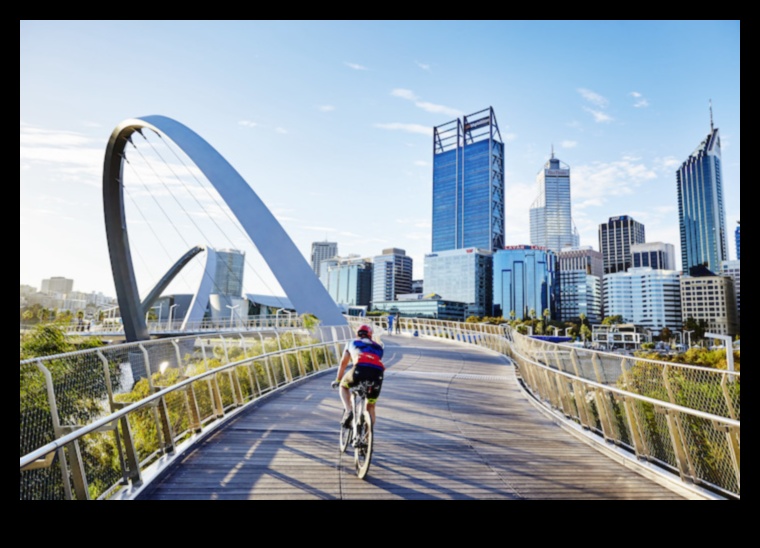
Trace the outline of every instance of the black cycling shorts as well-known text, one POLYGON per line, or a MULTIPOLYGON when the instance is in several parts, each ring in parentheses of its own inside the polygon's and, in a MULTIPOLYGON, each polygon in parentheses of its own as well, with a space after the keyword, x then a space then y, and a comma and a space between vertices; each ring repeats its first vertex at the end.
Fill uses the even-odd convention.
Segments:
POLYGON ((384 370, 373 366, 364 366, 361 364, 357 364, 350 369, 344 376, 341 384, 349 388, 364 383, 367 387, 367 399, 368 403, 375 403, 380 395, 383 381, 384 370))

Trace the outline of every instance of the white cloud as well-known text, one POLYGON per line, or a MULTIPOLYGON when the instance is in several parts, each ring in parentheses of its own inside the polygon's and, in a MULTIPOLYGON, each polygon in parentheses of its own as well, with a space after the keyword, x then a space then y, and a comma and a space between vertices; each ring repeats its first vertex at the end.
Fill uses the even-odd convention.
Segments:
POLYGON ((571 148, 575 148, 577 146, 577 142, 575 141, 569 140, 565 140, 560 143, 560 147, 567 149, 571 148))
POLYGON ((606 108, 609 102, 606 98, 593 91, 583 88, 579 88, 577 91, 582 97, 594 105, 600 108, 606 108))
POLYGON ((414 165, 425 167, 429 165, 429 163, 425 161, 419 160, 418 160, 414 162, 414 165))
POLYGON ((588 107, 584 107, 584 110, 592 114, 594 120, 598 123, 606 123, 615 120, 610 116, 604 112, 597 110, 592 109, 588 107))
POLYGON ((255 122, 248 120, 242 120, 238 122, 238 126, 239 125, 246 127, 255 127, 259 125, 255 122))
POLYGON ((503 140, 506 142, 513 142, 517 140, 517 135, 514 133, 507 133, 503 134, 503 140))
POLYGON ((419 62, 415 62, 419 68, 423 69, 421 70, 430 71, 431 69, 431 65, 419 62))
POLYGON ((281 127, 277 127, 276 129, 275 127, 275 132, 276 132, 280 134, 287 134, 288 132, 287 130, 281 127))
POLYGON ((373 125, 375 127, 388 130, 394 130, 403 131, 411 133, 418 133, 432 137, 433 128, 431 127, 418 124, 394 123, 378 123, 373 125))
POLYGON ((410 90, 398 88, 391 91, 391 96, 399 97, 414 102, 417 107, 428 112, 438 114, 445 114, 454 117, 458 117, 462 115, 462 112, 456 109, 449 107, 425 101, 420 101, 416 95, 410 90))
POLYGON ((641 108, 648 107, 649 103, 647 99, 643 97, 641 93, 634 91, 629 93, 635 100, 633 106, 636 108, 641 108))
POLYGON ((322 112, 330 112, 335 110, 335 107, 331 105, 321 105, 317 108, 322 112))
POLYGON ((410 90, 398 88, 391 91, 391 95, 393 96, 402 98, 413 101, 417 99, 416 95, 410 90))
POLYGON ((349 62, 345 62, 345 65, 352 69, 357 70, 368 70, 367 67, 354 63, 349 62))

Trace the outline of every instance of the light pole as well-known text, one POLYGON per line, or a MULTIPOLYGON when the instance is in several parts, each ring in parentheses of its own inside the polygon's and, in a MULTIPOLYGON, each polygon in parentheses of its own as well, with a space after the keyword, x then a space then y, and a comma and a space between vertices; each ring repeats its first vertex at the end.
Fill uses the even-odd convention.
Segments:
POLYGON ((230 309, 230 329, 232 329, 233 325, 233 311, 241 305, 236 305, 232 306, 230 305, 226 305, 226 307, 230 309))
POLYGON ((179 304, 173 304, 169 307, 168 322, 168 326, 167 330, 171 330, 172 329, 173 313, 173 309, 179 304))
POLYGON ((685 330, 684 332, 688 338, 688 348, 691 348, 691 338, 690 336, 693 331, 694 333, 694 330, 685 330))
POLYGON ((554 326, 550 326, 550 328, 554 330, 554 335, 555 337, 558 336, 558 332, 559 332, 561 328, 554 326))
POLYGON ((564 329, 564 334, 567 338, 568 335, 569 337, 568 332, 571 328, 572 330, 572 326, 568 327, 564 329))

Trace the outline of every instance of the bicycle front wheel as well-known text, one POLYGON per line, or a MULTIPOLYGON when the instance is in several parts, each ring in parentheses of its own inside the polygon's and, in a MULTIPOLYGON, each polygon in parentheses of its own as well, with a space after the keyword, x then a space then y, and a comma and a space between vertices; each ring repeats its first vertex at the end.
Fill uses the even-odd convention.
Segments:
POLYGON ((373 448, 373 426, 369 412, 364 412, 361 423, 358 427, 359 433, 359 440, 355 445, 354 452, 356 473, 359 479, 363 479, 366 476, 370 466, 373 448))
POLYGON ((341 426, 340 431, 340 453, 346 452, 348 446, 351 439, 353 433, 351 424, 347 427, 341 426))

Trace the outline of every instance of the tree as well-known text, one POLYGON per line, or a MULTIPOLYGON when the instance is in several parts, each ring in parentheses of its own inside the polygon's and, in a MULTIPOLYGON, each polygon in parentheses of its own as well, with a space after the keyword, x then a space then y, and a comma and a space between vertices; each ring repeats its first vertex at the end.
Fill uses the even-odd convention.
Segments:
POLYGON ((673 332, 666 326, 661 329, 659 337, 661 341, 668 342, 673 336, 673 332))
POLYGON ((623 320, 622 315, 612 315, 614 316, 609 316, 604 318, 602 322, 603 325, 614 325, 623 323, 623 320))

